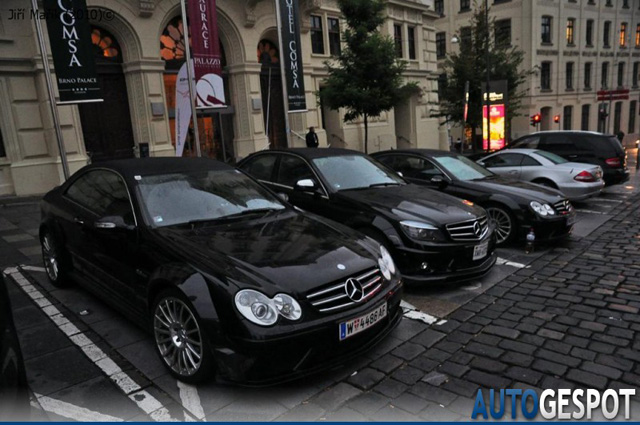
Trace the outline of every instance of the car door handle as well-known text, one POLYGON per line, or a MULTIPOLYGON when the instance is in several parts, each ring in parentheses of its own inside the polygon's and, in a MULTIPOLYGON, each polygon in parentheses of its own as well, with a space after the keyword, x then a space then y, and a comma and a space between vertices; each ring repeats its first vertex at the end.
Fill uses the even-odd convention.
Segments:
POLYGON ((512 170, 507 172, 510 174, 516 174, 519 172, 516 170, 512 170))
POLYGON ((576 158, 579 156, 577 155, 573 154, 575 155, 568 155, 569 158, 576 158))
POLYGON ((85 224, 84 220, 80 219, 82 218, 76 217, 75 216, 74 221, 75 223, 79 225, 83 225, 85 224))

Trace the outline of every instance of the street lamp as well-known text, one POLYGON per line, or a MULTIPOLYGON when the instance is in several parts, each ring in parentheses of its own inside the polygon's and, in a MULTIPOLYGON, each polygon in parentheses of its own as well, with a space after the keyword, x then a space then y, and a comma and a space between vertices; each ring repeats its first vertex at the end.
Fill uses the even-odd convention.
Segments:
POLYGON ((460 38, 456 35, 454 34, 451 39, 451 42, 452 44, 456 44, 460 43, 460 38))

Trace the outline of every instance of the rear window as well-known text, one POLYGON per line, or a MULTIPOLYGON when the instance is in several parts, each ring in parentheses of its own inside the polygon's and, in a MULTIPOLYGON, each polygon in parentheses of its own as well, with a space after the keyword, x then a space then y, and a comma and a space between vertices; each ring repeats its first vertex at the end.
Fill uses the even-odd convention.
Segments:
POLYGON ((538 150, 539 151, 535 151, 536 154, 545 158, 549 160, 555 164, 560 164, 569 162, 567 160, 551 152, 538 150))
POLYGON ((594 154, 609 157, 617 156, 622 154, 622 148, 617 138, 604 136, 590 135, 577 135, 574 139, 576 145, 579 149, 593 152, 594 154))

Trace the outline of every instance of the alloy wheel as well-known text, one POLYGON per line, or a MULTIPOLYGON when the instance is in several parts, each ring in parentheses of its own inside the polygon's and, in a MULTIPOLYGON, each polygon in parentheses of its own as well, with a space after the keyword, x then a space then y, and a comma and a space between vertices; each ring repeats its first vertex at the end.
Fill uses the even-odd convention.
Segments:
POLYGON ((508 213, 500 208, 493 208, 489 207, 487 211, 490 218, 495 224, 496 228, 497 243, 501 244, 507 241, 511 236, 513 230, 513 226, 511 218, 508 213))
POLYGON ((42 240, 42 252, 44 265, 47 273, 50 280, 54 282, 58 280, 59 274, 59 265, 57 253, 54 244, 50 235, 46 234, 42 240))
POLYGON ((180 299, 173 297, 164 297, 157 303, 154 314, 154 334, 158 349, 165 363, 178 375, 184 377, 190 377, 197 373, 201 367, 204 353, 202 336, 198 323, 191 309, 180 299))

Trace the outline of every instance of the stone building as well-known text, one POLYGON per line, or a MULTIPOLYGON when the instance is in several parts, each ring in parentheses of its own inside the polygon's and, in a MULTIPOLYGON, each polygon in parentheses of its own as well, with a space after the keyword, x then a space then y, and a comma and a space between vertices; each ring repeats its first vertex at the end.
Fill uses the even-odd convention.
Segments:
MULTIPOLYGON (((530 116, 540 112, 542 119, 540 130, 564 129, 597 131, 616 134, 620 131, 637 138, 640 89, 638 80, 640 69, 640 0, 489 0, 490 19, 495 19, 496 31, 506 35, 511 43, 525 52, 524 68, 533 70, 533 74, 523 88, 527 93, 521 112, 524 116, 513 119, 512 139, 536 130, 530 125, 530 116), (596 93, 601 90, 629 90, 629 100, 604 101, 609 114, 606 119, 601 119, 599 112, 601 106, 596 93), (560 118, 559 124, 553 121, 558 114, 560 118)), ((440 66, 447 52, 460 47, 451 41, 454 34, 460 35, 468 24, 475 3, 471 0, 435 0, 435 7, 440 17, 437 21, 436 48, 440 66)), ((455 129, 454 138, 460 130, 455 129)))
MULTIPOLYGON (((304 71, 308 112, 291 115, 292 134, 288 141, 285 131, 274 0, 217 0, 220 39, 222 47, 227 108, 204 113, 198 121, 203 155, 232 162, 253 152, 271 147, 304 146, 304 134, 309 126, 316 126, 322 146, 332 145, 362 150, 363 126, 360 122, 343 123, 342 114, 319 105, 315 93, 321 89, 326 73, 324 63, 341 49, 340 33, 345 27, 334 0, 300 0, 304 71)), ((91 13, 92 38, 105 102, 59 107, 63 135, 71 171, 77 170, 88 162, 139 155, 140 147, 148 147, 151 156, 174 155, 175 82, 178 69, 185 60, 179 0, 86 0, 91 13)), ((2 0, 0 6, 0 194, 42 194, 63 180, 60 162, 33 20, 25 0, 2 0)), ((433 115, 437 112, 434 0, 388 0, 388 17, 382 30, 395 38, 399 56, 408 61, 407 79, 419 82, 424 92, 370 123, 370 150, 404 146, 447 147, 444 129, 433 115)), ((193 155, 190 135, 185 155, 193 155)))

